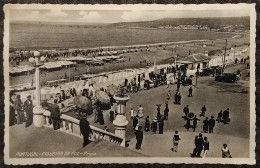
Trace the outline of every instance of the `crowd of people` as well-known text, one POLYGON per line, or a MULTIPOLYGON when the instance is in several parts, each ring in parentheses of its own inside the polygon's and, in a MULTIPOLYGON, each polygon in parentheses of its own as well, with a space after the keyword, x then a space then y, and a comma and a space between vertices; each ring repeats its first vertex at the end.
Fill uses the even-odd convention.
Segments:
POLYGON ((9 108, 10 106, 10 120, 9 125, 11 126, 17 124, 21 124, 25 123, 25 126, 26 128, 33 124, 33 105, 30 94, 27 96, 27 100, 23 102, 22 103, 21 96, 18 94, 16 95, 12 93, 11 95, 10 93, 10 103, 9 108))
MULTIPOLYGON (((181 73, 181 71, 178 72, 174 67, 168 67, 165 73, 150 73, 149 76, 154 87, 158 87, 161 85, 167 85, 167 79, 166 77, 167 73, 174 73, 174 77, 176 80, 176 92, 173 96, 170 89, 167 92, 164 111, 161 113, 161 104, 157 104, 157 112, 150 122, 150 116, 144 114, 144 109, 141 104, 136 111, 131 107, 130 114, 133 128, 136 138, 136 149, 142 149, 143 131, 148 132, 163 134, 164 130, 164 122, 167 122, 169 115, 169 108, 168 104, 172 97, 174 97, 173 103, 177 105, 182 105, 181 84, 184 88, 188 85, 188 97, 193 98, 193 91, 192 78, 186 75, 185 71, 181 73), (138 120, 145 118, 144 126, 142 126, 138 120)), ((185 127, 188 132, 191 127, 195 133, 199 121, 203 121, 202 129, 204 133, 213 133, 216 121, 219 123, 222 122, 227 125, 230 121, 229 108, 223 111, 221 109, 216 118, 212 115, 210 117, 206 117, 207 110, 206 105, 203 105, 198 118, 194 113, 190 112, 189 105, 186 105, 183 109, 184 116, 183 117, 186 122, 185 127)), ((10 125, 26 122, 26 128, 32 124, 33 108, 31 96, 28 96, 26 101, 23 104, 18 94, 15 99, 12 94, 10 102, 10 125)), ((69 89, 69 90, 61 92, 54 100, 54 104, 50 106, 51 118, 50 123, 52 123, 54 130, 58 130, 60 126, 59 122, 61 113, 57 104, 71 97, 74 97, 78 94, 74 87, 69 89)), ((209 150, 209 141, 207 137, 203 137, 202 133, 199 133, 199 135, 195 137, 194 143, 195 147, 191 155, 193 157, 201 157, 202 150, 203 152, 202 157, 206 157, 207 153, 209 150)), ((123 85, 128 93, 135 93, 141 90, 140 89, 141 81, 145 81, 146 88, 149 90, 151 85, 150 80, 146 81, 145 80, 145 74, 139 75, 131 81, 125 80, 123 85)), ((89 142, 88 138, 91 131, 89 124, 86 118, 87 114, 83 113, 80 119, 80 129, 83 136, 83 146, 86 146, 89 142)), ((95 106, 93 109, 95 115, 94 122, 103 125, 105 124, 103 112, 99 106, 95 106)), ((178 146, 181 139, 178 131, 175 131, 173 138, 173 147, 170 149, 174 152, 178 152, 178 146)), ((79 94, 93 100, 93 93, 86 89, 83 89, 79 94)), ((222 150, 223 157, 231 157, 229 150, 226 144, 224 144, 222 150)), ((109 123, 113 122, 117 114, 116 110, 110 110, 109 123)), ((107 126, 103 129, 109 133, 107 126)), ((100 89, 106 92, 108 91, 102 88, 100 89)))

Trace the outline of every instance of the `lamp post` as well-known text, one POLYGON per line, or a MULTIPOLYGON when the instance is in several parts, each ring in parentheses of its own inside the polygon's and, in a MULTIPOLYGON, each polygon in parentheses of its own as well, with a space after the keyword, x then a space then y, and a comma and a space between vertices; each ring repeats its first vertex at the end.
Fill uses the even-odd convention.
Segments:
POLYGON ((116 100, 117 104, 117 110, 118 114, 113 122, 113 123, 115 127, 115 134, 123 139, 123 142, 121 144, 122 147, 126 147, 125 137, 126 131, 126 126, 127 126, 129 122, 127 120, 125 116, 126 110, 126 104, 129 99, 130 99, 129 95, 123 93, 123 88, 122 87, 120 91, 121 93, 113 96, 115 97, 112 97, 116 100))
POLYGON ((40 72, 39 68, 42 64, 40 62, 45 60, 45 58, 44 57, 40 57, 40 52, 36 51, 34 53, 34 59, 32 56, 29 60, 29 62, 34 63, 35 71, 35 79, 36 95, 36 104, 34 108, 33 109, 33 120, 34 126, 39 127, 43 126, 45 124, 45 120, 43 116, 44 109, 41 106, 41 97, 40 80, 40 72))

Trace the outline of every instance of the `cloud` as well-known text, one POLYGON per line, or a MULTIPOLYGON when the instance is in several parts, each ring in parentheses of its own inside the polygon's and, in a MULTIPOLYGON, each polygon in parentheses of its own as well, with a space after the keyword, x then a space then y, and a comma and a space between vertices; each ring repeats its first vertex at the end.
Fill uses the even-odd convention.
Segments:
POLYGON ((102 18, 101 17, 101 15, 97 12, 92 11, 88 13, 84 11, 80 11, 79 15, 83 16, 79 19, 84 20, 94 20, 102 18))
POLYGON ((125 20, 126 21, 143 21, 154 20, 166 17, 169 17, 170 15, 170 13, 166 11, 126 11, 125 13, 124 11, 121 17, 121 19, 125 20))
POLYGON ((61 10, 56 9, 52 9, 49 13, 45 14, 49 17, 55 18, 58 17, 65 17, 69 15, 61 10))

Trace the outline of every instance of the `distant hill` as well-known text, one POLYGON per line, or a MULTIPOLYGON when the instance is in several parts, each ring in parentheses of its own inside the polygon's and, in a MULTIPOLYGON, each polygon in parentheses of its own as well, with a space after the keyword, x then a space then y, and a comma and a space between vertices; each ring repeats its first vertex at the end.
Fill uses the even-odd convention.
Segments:
POLYGON ((45 25, 62 26, 78 26, 82 27, 86 26, 91 27, 101 27, 109 25, 108 23, 95 23, 79 22, 48 22, 32 21, 13 21, 12 20, 11 25, 28 25, 26 26, 33 25, 31 26, 38 25, 45 25))
POLYGON ((151 21, 133 22, 123 22, 110 24, 109 26, 122 27, 139 27, 152 28, 156 28, 164 26, 168 26, 171 25, 172 27, 182 25, 197 25, 206 26, 210 28, 211 29, 216 29, 223 28, 223 26, 230 26, 243 25, 245 29, 249 30, 250 26, 250 17, 227 17, 223 18, 167 18, 156 20, 151 21))

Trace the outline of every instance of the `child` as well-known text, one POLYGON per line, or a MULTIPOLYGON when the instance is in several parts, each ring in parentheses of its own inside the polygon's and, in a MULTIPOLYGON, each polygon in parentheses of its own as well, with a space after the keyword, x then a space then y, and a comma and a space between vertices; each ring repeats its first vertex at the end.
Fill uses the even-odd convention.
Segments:
POLYGON ((179 141, 181 140, 179 135, 177 130, 176 132, 175 130, 175 133, 173 137, 173 146, 172 151, 173 151, 177 152, 178 148, 179 141))

